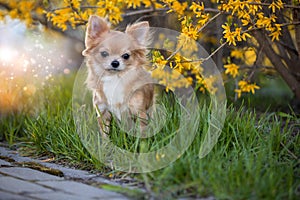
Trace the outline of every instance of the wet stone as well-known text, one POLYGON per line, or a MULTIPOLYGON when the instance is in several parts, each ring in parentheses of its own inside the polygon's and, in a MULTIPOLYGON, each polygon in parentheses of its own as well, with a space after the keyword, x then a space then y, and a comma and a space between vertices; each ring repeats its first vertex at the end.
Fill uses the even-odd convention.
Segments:
POLYGON ((35 170, 29 168, 15 167, 10 167, 8 168, 0 168, 0 173, 6 174, 11 176, 26 180, 34 181, 37 180, 62 180, 63 178, 55 176, 45 173, 35 170))

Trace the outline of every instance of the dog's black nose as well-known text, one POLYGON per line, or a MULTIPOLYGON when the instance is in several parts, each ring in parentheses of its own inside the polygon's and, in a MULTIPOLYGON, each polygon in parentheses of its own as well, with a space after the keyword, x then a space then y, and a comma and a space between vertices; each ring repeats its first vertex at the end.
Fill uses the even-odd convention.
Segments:
POLYGON ((119 64, 120 65, 119 61, 115 60, 113 62, 112 60, 111 66, 114 68, 118 68, 119 64))

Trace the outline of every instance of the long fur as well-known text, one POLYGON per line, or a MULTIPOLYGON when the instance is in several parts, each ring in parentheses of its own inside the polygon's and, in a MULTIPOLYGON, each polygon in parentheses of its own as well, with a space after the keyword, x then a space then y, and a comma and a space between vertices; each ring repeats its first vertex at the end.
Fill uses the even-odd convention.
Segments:
POLYGON ((154 99, 154 90, 153 85, 147 83, 152 83, 151 75, 145 70, 145 66, 149 64, 146 57, 147 51, 147 46, 150 40, 149 26, 148 22, 141 22, 127 26, 125 32, 111 30, 107 22, 103 19, 97 16, 91 16, 89 19, 85 41, 86 48, 82 53, 86 57, 88 69, 87 86, 93 93, 93 101, 94 105, 99 112, 98 122, 103 133, 108 133, 112 113, 120 120, 123 112, 128 111, 134 116, 146 120, 141 120, 141 131, 147 126, 147 110, 152 106, 154 99), (118 67, 113 67, 113 62, 119 62, 118 67), (130 55, 128 59, 124 55, 126 54, 130 55))

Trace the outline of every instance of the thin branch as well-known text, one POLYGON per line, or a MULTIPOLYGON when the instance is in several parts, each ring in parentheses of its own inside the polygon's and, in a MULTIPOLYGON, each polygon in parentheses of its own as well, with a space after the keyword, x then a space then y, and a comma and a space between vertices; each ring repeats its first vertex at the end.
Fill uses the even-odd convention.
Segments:
POLYGON ((222 43, 216 50, 215 50, 207 57, 206 58, 202 58, 198 60, 190 61, 193 62, 200 62, 198 61, 203 62, 204 62, 208 60, 213 56, 221 49, 227 44, 229 43, 227 42, 222 43))
MULTIPOLYGON (((158 11, 159 12, 163 12, 168 10, 168 8, 158 8, 160 9, 154 8, 152 6, 152 8, 140 10, 137 10, 122 14, 123 17, 126 17, 136 15, 144 14, 158 11)), ((99 9, 103 7, 98 6, 93 6, 87 5, 85 6, 80 6, 80 9, 99 9)), ((205 8, 204 11, 206 12, 219 13, 220 11, 218 9, 210 8, 205 8)), ((66 7, 61 7, 52 9, 48 12, 54 12, 58 10, 61 10, 71 8, 71 6, 64 6, 66 7)))
POLYGON ((202 58, 202 62, 204 62, 208 60, 213 56, 221 49, 229 42, 225 42, 221 45, 213 52, 207 57, 203 59, 202 58))
MULTIPOLYGON (((269 6, 272 4, 268 3, 261 3, 251 2, 247 2, 247 4, 252 5, 258 5, 265 6, 269 6)), ((287 4, 283 4, 284 9, 285 8, 300 9, 300 6, 296 6, 287 4)))
POLYGON ((221 15, 222 14, 224 13, 221 11, 219 11, 219 12, 207 21, 197 32, 198 33, 202 31, 205 27, 215 19, 221 15))
POLYGON ((296 21, 294 22, 290 22, 279 24, 282 26, 296 25, 299 25, 300 23, 300 21, 296 21))
POLYGON ((173 52, 166 60, 168 61, 173 57, 182 49, 183 45, 183 44, 173 52))
POLYGON ((257 64, 259 60, 261 55, 262 55, 262 51, 264 46, 261 46, 258 53, 257 54, 256 59, 252 66, 253 66, 251 71, 247 78, 248 81, 250 81, 254 75, 258 67, 257 68, 257 64))
POLYGON ((139 10, 126 13, 122 14, 122 17, 126 17, 130 16, 143 14, 150 13, 158 11, 160 12, 164 11, 168 11, 167 10, 166 8, 155 9, 151 8, 149 9, 139 10))
MULTIPOLYGON (((229 43, 227 42, 222 43, 216 50, 215 50, 207 57, 206 58, 202 58, 193 60, 189 60, 178 62, 181 63, 187 63, 200 62, 204 62, 208 60, 213 56, 221 49, 227 44, 229 43)), ((167 58, 166 60, 168 60, 167 58)))
MULTIPOLYGON (((197 32, 198 33, 201 31, 209 24, 223 13, 221 10, 220 12, 219 12, 207 21, 197 32)), ((182 49, 183 45, 182 45, 174 51, 166 60, 168 61, 169 60, 173 57, 182 49)))

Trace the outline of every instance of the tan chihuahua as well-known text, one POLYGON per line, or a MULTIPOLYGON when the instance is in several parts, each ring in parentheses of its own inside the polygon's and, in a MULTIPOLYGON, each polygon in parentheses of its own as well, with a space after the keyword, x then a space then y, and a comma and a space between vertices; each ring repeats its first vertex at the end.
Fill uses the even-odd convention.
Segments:
POLYGON ((150 40, 149 26, 148 22, 141 22, 128 26, 124 32, 111 30, 107 22, 103 19, 94 15, 89 18, 86 34, 85 42, 86 48, 82 54, 86 57, 88 69, 87 86, 93 93, 93 103, 97 111, 98 116, 98 120, 102 133, 108 133, 112 114, 121 120, 122 113, 129 112, 133 118, 140 119, 140 127, 142 132, 147 125, 148 115, 147 110, 152 106, 154 99, 154 88, 152 82, 151 75, 144 68, 148 63, 146 56, 147 52, 146 48, 150 40))

